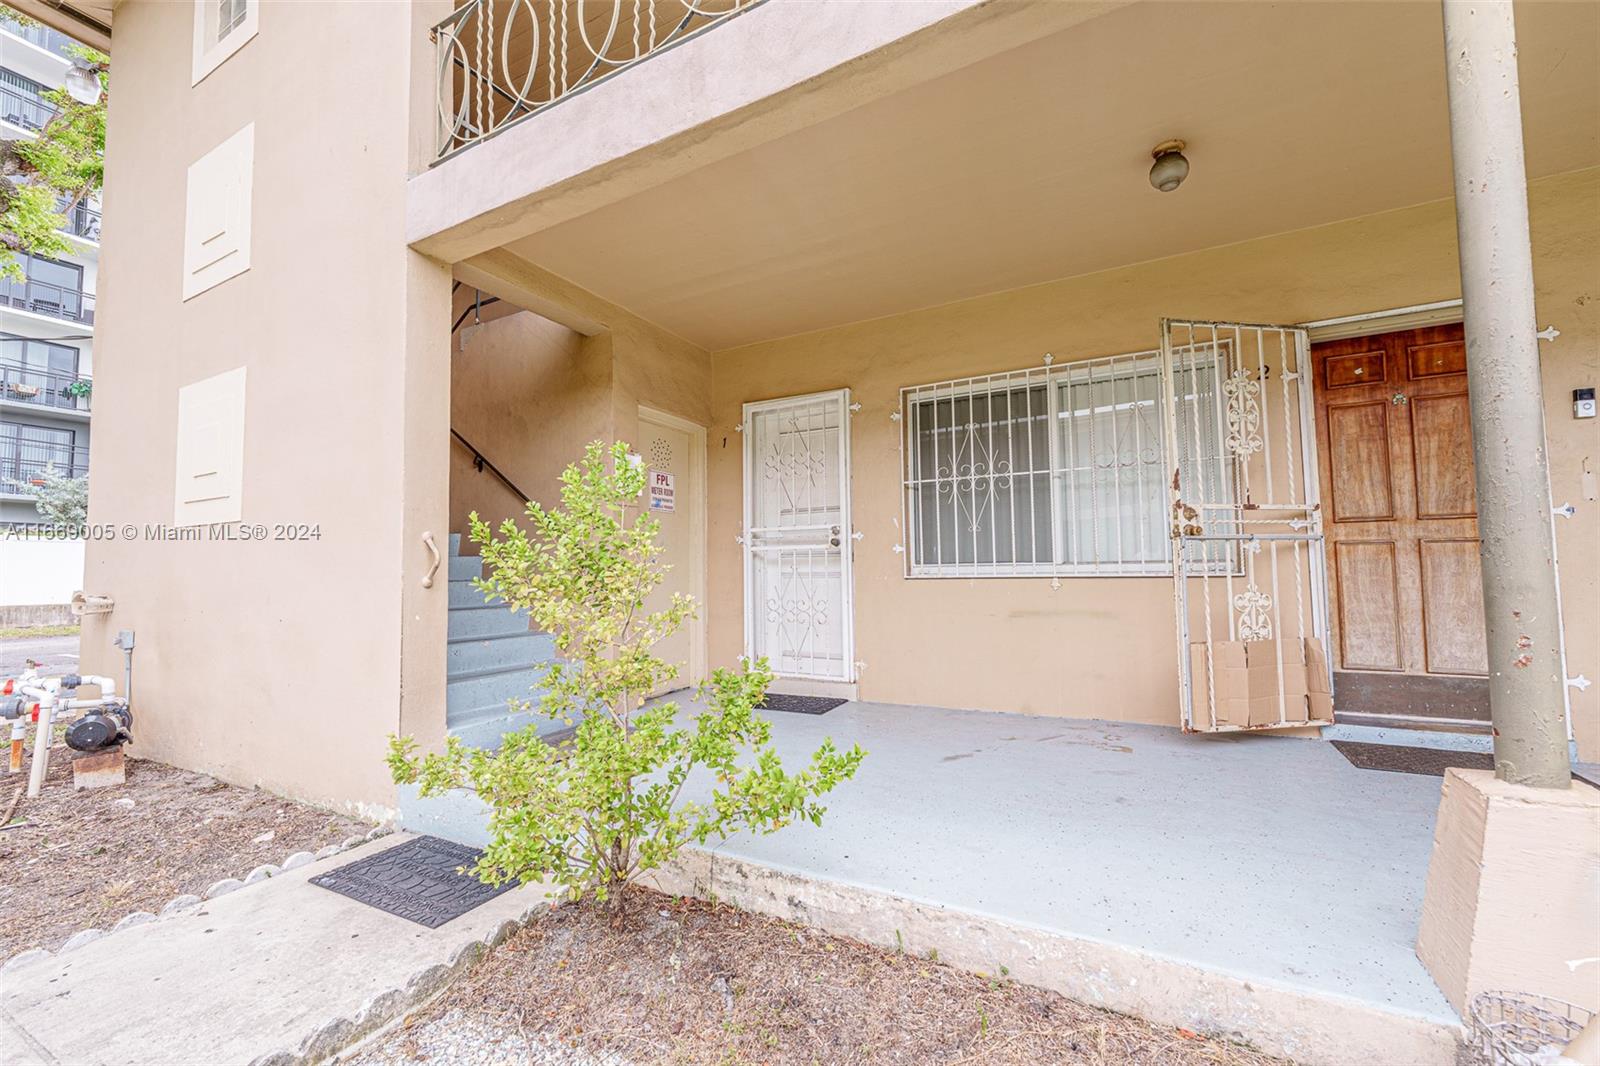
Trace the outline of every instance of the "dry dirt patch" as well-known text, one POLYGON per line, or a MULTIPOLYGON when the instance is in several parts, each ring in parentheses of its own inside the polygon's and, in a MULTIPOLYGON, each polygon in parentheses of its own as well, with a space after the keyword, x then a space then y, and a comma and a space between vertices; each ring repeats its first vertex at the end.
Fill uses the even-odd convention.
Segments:
MULTIPOLYGON (((362 823, 260 791, 223 784, 211 778, 150 761, 128 760, 126 785, 77 792, 72 788, 71 751, 59 743, 51 752, 50 773, 38 799, 22 798, 11 822, 26 822, 0 832, 0 961, 31 947, 57 948, 75 932, 89 927, 107 929, 132 911, 157 911, 177 895, 202 892, 219 879, 243 876, 259 864, 278 864, 295 851, 314 851, 368 830, 362 823)), ((0 775, 0 813, 27 782, 24 775, 0 775)))
POLYGON ((439 1000, 354 1059, 363 1064, 536 1062, 541 1063, 795 1064, 918 1064, 1226 1064, 1260 1066, 1281 1061, 1249 1049, 1075 1003, 1062 996, 1015 983, 1002 974, 983 976, 731 908, 637 891, 620 924, 594 906, 564 906, 533 922, 499 948, 439 1000))

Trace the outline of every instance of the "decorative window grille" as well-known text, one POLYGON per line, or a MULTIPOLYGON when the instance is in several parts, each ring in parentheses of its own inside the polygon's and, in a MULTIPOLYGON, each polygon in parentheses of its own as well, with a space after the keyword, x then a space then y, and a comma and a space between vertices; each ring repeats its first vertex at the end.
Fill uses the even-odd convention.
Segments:
MULTIPOLYGON (((902 389, 905 512, 908 575, 918 577, 970 577, 1163 574, 1171 572, 1169 462, 1164 441, 1159 353, 1146 352, 955 380, 902 389)), ((1180 479, 1204 478, 1210 499, 1233 498, 1235 462, 1222 454, 1223 414, 1218 386, 1227 357, 1225 345, 1183 357, 1177 370, 1180 479)))

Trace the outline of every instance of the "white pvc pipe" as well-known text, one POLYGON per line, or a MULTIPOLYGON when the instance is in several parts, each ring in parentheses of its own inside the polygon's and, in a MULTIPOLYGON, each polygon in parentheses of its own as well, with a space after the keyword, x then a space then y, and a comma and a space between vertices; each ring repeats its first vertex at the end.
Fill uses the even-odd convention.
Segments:
POLYGON ((46 773, 51 739, 52 713, 54 702, 53 697, 47 696, 39 701, 39 716, 35 736, 27 795, 31 799, 39 796, 46 773))

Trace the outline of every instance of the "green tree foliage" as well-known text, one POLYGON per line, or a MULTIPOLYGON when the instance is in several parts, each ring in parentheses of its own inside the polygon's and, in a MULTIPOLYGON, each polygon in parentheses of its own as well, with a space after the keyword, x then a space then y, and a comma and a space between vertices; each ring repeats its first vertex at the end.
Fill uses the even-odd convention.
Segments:
POLYGON ((419 756, 413 739, 391 738, 389 764, 397 783, 419 783, 423 796, 470 786, 491 808, 491 842, 471 872, 486 882, 551 880, 574 898, 616 899, 638 876, 663 864, 686 844, 720 840, 737 831, 772 832, 800 818, 819 825, 826 810, 816 800, 855 772, 865 754, 858 746, 842 752, 826 739, 803 770, 788 772, 770 742, 771 724, 755 712, 772 677, 764 659, 736 670, 717 670, 698 692, 704 708, 694 715, 670 702, 646 706, 646 696, 677 676, 677 667, 654 655, 651 648, 695 615, 693 599, 676 593, 659 611, 646 611, 646 601, 667 573, 656 538, 660 522, 638 509, 647 474, 629 459, 626 445, 594 443, 562 476, 561 508, 526 507, 532 536, 510 519, 495 533, 474 514, 471 534, 491 575, 477 586, 530 613, 536 624, 552 635, 562 658, 548 669, 536 709, 548 718, 578 725, 570 742, 557 746, 539 739, 535 725, 506 737, 499 751, 468 749, 452 736, 444 752, 419 756), (683 793, 692 776, 713 787, 709 802, 685 800, 683 793))
POLYGON ((16 482, 25 493, 34 497, 36 509, 47 524, 59 526, 82 527, 87 521, 88 478, 64 476, 56 472, 53 466, 49 466, 39 476, 40 485, 29 481, 16 482))
MULTIPOLYGON (((73 100, 64 89, 53 90, 43 96, 57 111, 36 136, 0 140, 0 277, 23 278, 19 252, 58 257, 71 252, 71 247, 58 231, 66 225, 66 215, 82 200, 98 192, 103 184, 106 110, 109 97, 109 56, 84 46, 73 47, 74 56, 94 69, 101 81, 102 92, 98 102, 86 105, 73 100)), ((25 25, 34 21, 0 4, 0 16, 25 25)))

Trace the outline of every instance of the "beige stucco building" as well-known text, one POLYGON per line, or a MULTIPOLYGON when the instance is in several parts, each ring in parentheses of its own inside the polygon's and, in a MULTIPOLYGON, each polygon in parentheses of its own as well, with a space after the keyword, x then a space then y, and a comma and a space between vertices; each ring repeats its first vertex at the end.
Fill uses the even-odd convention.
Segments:
MULTIPOLYGON (((592 7, 586 28, 530 3, 245 4, 230 28, 205 4, 128 2, 115 5, 115 67, 97 345, 94 522, 142 532, 90 544, 85 588, 116 603, 84 626, 84 667, 114 673, 112 634, 137 629, 138 752, 321 803, 388 817, 399 802, 380 756, 393 731, 436 744, 452 725, 500 729, 478 712, 531 664, 471 665, 451 608, 474 608, 447 543, 472 509, 496 520, 553 495, 556 475, 592 439, 626 439, 669 489, 660 509, 678 588, 704 601, 696 629, 673 649, 692 680, 747 653, 772 658, 785 689, 883 702, 1136 722, 1213 732, 1245 727, 1349 737, 1443 735, 1487 751, 1490 663, 1485 643, 1443 33, 1439 4, 1176 4, 1141 2, 723 3, 733 17, 696 16, 677 3, 592 7), (1273 638, 1265 710, 1230 706, 1220 656, 1273 638), (1179 188, 1151 187, 1152 149, 1176 138, 1191 170, 1179 188), (249 539, 150 539, 144 529, 250 529, 249 539), (1174 474, 1183 571, 1173 579, 1174 474), (1318 715, 1320 660, 1336 720, 1318 715)), ((1562 681, 1572 756, 1600 762, 1600 646, 1600 420, 1575 417, 1574 395, 1600 380, 1600 7, 1519 1, 1516 25, 1538 325, 1544 422, 1559 578, 1561 649, 1538 648, 1537 669, 1562 681)))

